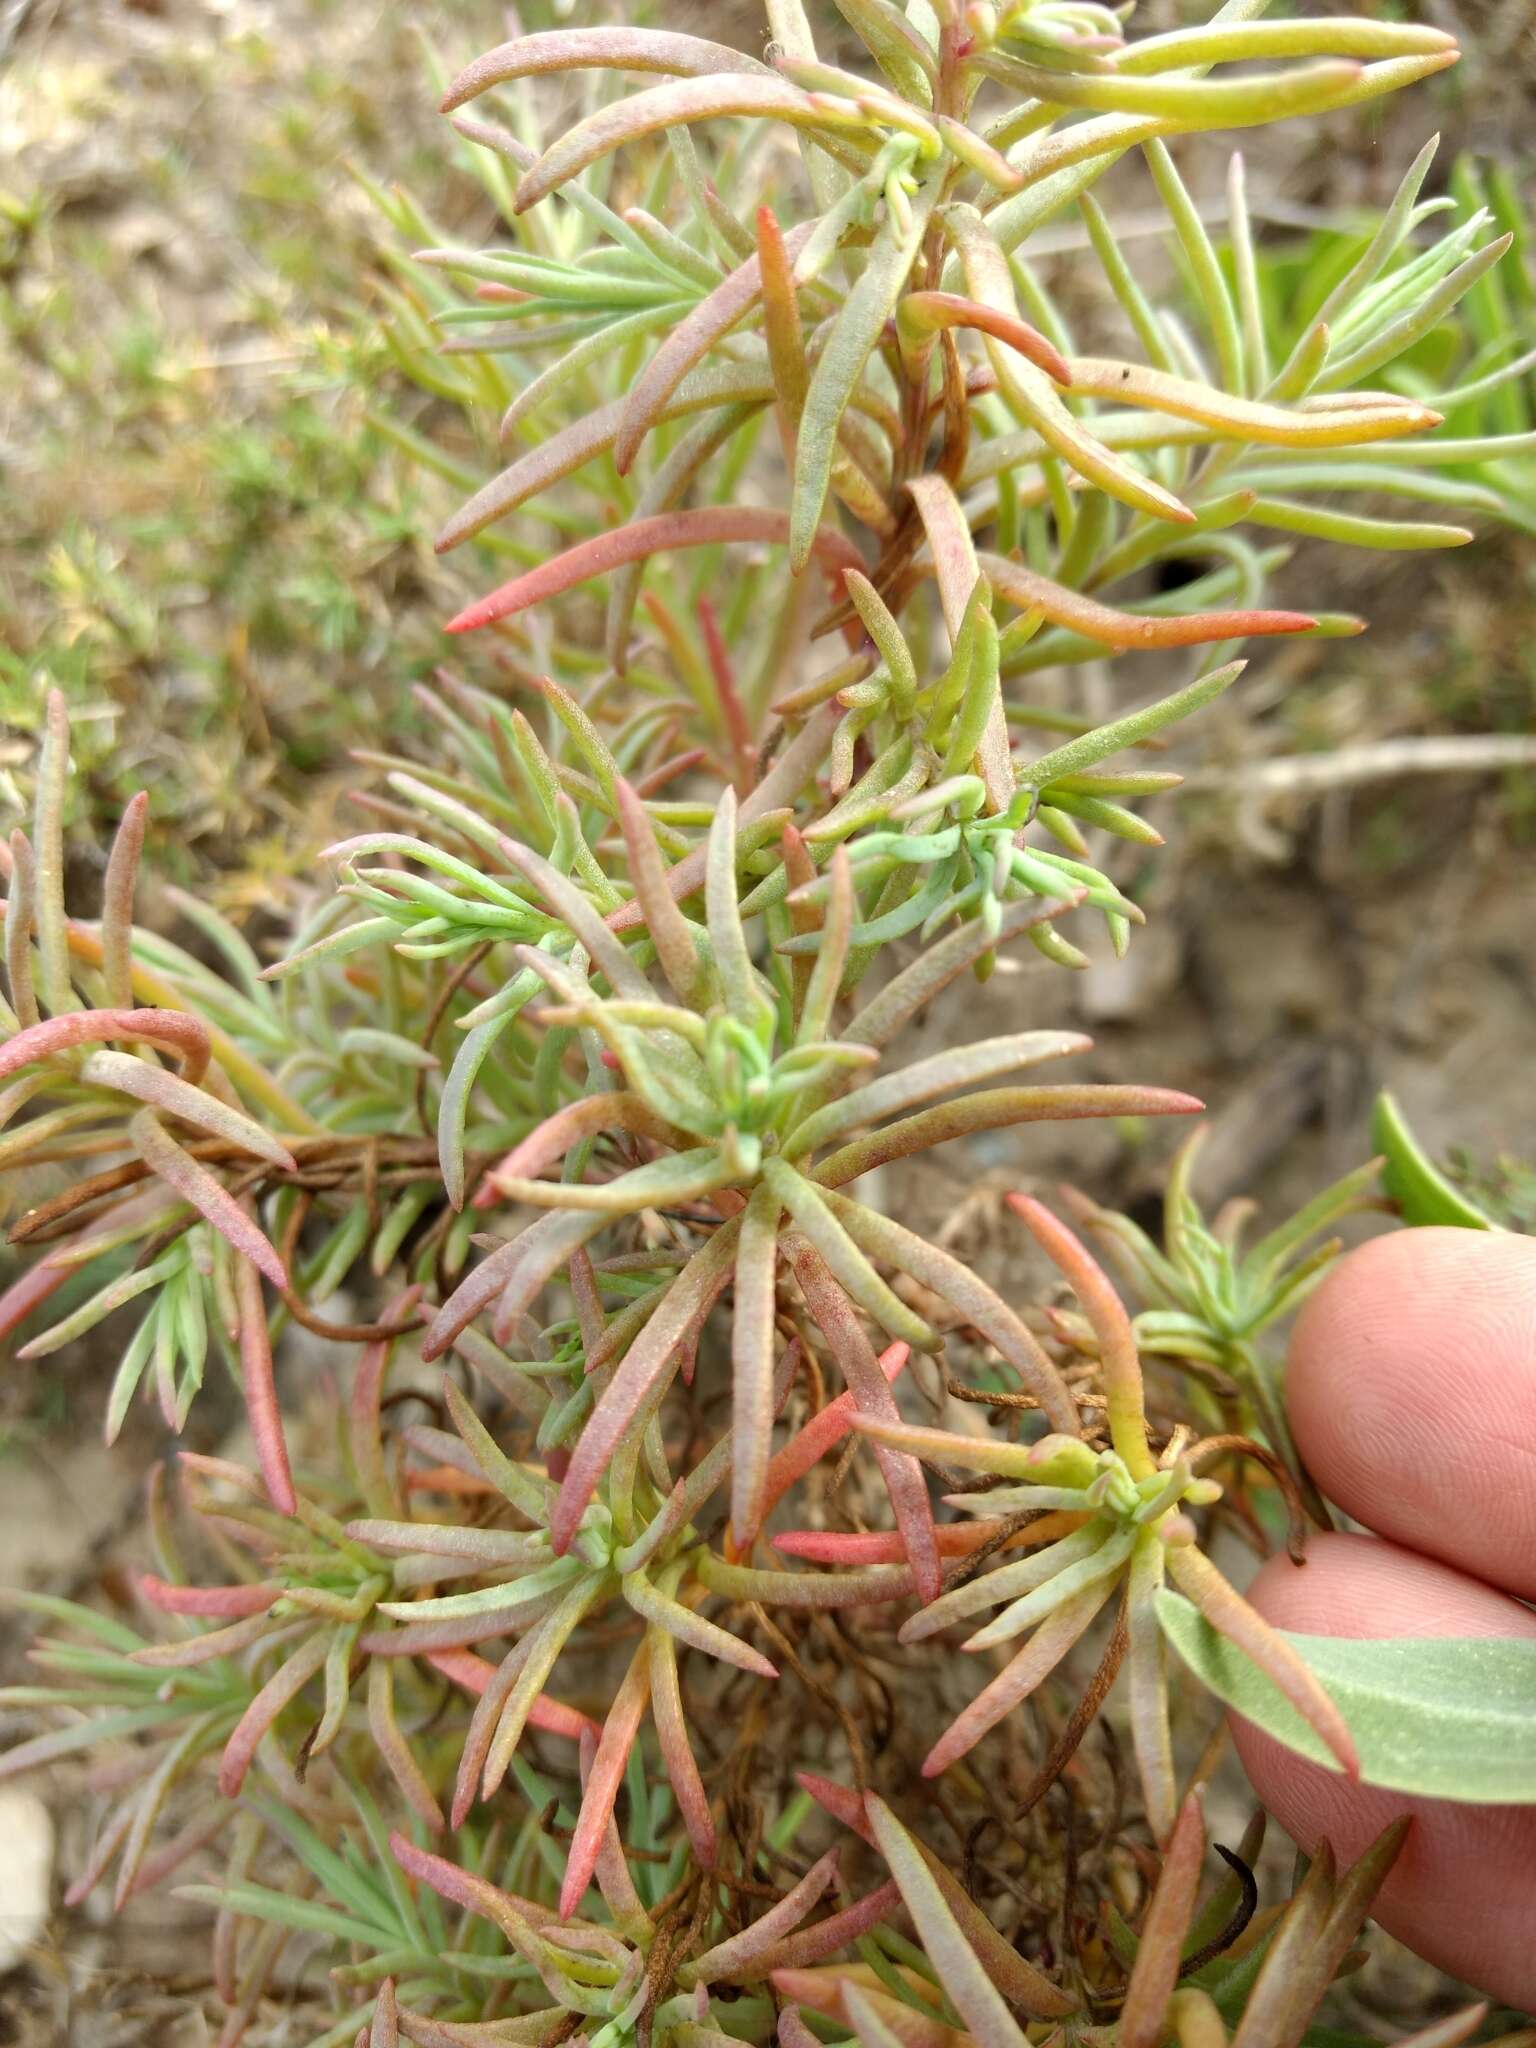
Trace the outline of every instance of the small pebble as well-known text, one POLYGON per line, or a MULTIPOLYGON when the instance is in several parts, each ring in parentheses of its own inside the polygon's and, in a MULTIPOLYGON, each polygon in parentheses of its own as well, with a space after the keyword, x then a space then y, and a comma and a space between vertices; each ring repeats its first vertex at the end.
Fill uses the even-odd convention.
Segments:
POLYGON ((0 1787, 0 1975, 7 1974, 23 1963, 46 1929, 50 1912, 52 1871, 54 1855, 54 1827, 49 1811, 41 1798, 25 1788, 13 1785, 0 1787))

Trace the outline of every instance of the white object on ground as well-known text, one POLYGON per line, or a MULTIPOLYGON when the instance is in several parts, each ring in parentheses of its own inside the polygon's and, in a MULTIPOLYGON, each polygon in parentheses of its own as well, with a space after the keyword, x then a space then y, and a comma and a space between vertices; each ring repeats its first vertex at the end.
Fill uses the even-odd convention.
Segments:
POLYGON ((0 1786, 0 1976, 20 1965, 42 1936, 49 1920, 55 1831, 49 1810, 40 1797, 22 1786, 0 1786))

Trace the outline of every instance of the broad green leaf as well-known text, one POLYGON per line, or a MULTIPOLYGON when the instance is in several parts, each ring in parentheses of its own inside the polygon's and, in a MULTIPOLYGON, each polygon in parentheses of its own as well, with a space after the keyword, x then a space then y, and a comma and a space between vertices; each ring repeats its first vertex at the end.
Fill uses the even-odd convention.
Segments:
POLYGON ((1449 1225, 1489 1231, 1498 1227, 1441 1173, 1418 1143, 1395 1098, 1385 1090, 1378 1095, 1373 1111, 1372 1144, 1383 1157, 1381 1178, 1388 1193, 1396 1202, 1409 1225, 1449 1225))
MULTIPOLYGON (((1536 1639, 1403 1638, 1354 1640, 1283 1632, 1338 1705, 1356 1742, 1365 1782, 1420 1796, 1493 1804, 1536 1804, 1536 1639)), ((1165 1590, 1155 1602, 1163 1629, 1198 1678, 1243 1717, 1311 1761, 1336 1769, 1330 1754, 1260 1670, 1202 1619, 1188 1600, 1165 1590)))

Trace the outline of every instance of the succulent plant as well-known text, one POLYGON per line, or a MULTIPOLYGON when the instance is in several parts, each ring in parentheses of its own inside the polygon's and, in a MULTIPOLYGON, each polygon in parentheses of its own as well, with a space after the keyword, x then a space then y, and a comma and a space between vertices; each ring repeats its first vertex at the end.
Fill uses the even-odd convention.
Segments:
MULTIPOLYGON (((1339 1667, 1261 1620, 1207 1554, 1223 1522, 1262 1548, 1326 1515, 1290 1444, 1269 1333, 1334 1255, 1319 1234, 1372 1200, 1373 1161, 1245 1250, 1241 1209, 1205 1221, 1175 1161, 1162 1246, 1106 1205, 1067 1198, 1137 1290, 1134 1322, 1079 1239, 1030 1194, 1009 1198, 1078 1299, 1033 1305, 915 1226, 901 1166, 949 1141, 1041 1122, 1190 1114, 1185 1091, 1032 1075, 1090 1041, 1038 1023, 1044 966, 994 1036, 972 1037, 955 1010, 1023 941, 1064 969, 1131 943, 1175 772, 1145 759, 1241 677, 1247 641, 1356 633, 1353 616, 1268 601, 1292 535, 1393 550, 1459 545, 1445 506, 1529 523, 1525 358, 1496 299, 1510 207, 1458 171, 1456 224, 1432 236, 1426 149, 1371 232, 1297 302, 1266 292, 1238 157, 1218 245, 1178 166, 1184 136, 1354 108, 1456 61, 1442 30, 1375 18, 1264 19, 1254 0, 1140 41, 1095 0, 836 0, 859 54, 826 63, 799 0, 768 0, 765 55, 605 14, 516 34, 447 83, 444 100, 498 217, 491 247, 449 248, 406 193, 377 194, 397 231, 385 339, 401 369, 508 457, 487 483, 404 417, 376 414, 404 449, 472 493, 439 539, 499 581, 448 621, 473 669, 417 693, 428 746, 366 750, 359 810, 270 959, 206 904, 176 898, 186 946, 134 921, 146 799, 124 809, 95 921, 69 917, 64 898, 67 718, 49 703, 30 833, 8 850, 0 1157, 36 1194, 10 1232, 33 1260, 0 1297, 0 1330, 41 1358, 136 1305, 107 1405, 114 1438, 140 1385, 188 1432, 211 1351, 241 1384, 256 1465, 180 1452, 191 1547, 156 1481, 135 1619, 23 1597, 73 1633, 33 1645, 47 1678, 2 1703, 70 1717, 8 1753, 3 1771, 96 1751, 109 1804, 76 1897, 115 1868, 118 1899, 219 1850, 213 1971, 239 2041, 288 1942, 316 1941, 331 1967, 313 2048, 842 2042, 877 2048, 1302 2043, 1402 1835, 1341 1876, 1320 1849, 1289 1904, 1256 1923, 1251 1845, 1198 1910, 1211 1757, 1180 1771, 1164 1645, 1298 1748, 1370 1777, 1373 1728, 1414 1706, 1401 1658, 1339 1667), (922 1645, 995 1606, 966 1647, 1008 1659, 945 1733, 919 1727, 932 1804, 903 1775, 905 1703, 950 1689, 922 1645), (1139 154, 1182 268, 1179 307, 1152 302, 1101 179, 1139 154), (1122 1662, 1142 1799, 1097 1798, 1084 1738, 1113 1725, 1122 1662), (273 1363, 295 1323, 349 1364, 293 1400, 273 1363), (1069 323, 1030 239, 1068 220, 1084 261, 1069 323), (1083 664, 1125 654, 1125 696, 1072 694, 1083 664), (1087 1690, 1056 1673, 1116 1601, 1087 1690), (854 1781, 795 1771, 808 1729, 854 1781), (1355 494, 1406 497, 1431 517, 1357 515, 1355 494), (998 1483, 933 1499, 924 1464, 998 1483), (1019 1801, 971 1752, 1031 1766, 1019 1801), (919 1015, 938 1049, 889 1057, 919 1015), (845 1892, 839 1856, 890 1875, 845 1892), (1078 1806, 1099 1842, 1083 1879, 1078 1806), (817 1527, 784 1528, 801 1487, 817 1527)), ((1422 2033, 1421 2048, 1467 2039, 1480 2013, 1422 2033)))

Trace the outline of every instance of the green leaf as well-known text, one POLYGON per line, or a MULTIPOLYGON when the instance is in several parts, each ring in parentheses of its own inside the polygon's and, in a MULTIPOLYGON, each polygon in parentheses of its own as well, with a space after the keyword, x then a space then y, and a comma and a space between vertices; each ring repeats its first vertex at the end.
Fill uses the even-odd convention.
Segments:
POLYGON ((1484 1230, 1497 1229, 1493 1221, 1474 1205, 1439 1171, 1420 1146, 1394 1097, 1385 1090, 1378 1095, 1373 1111, 1372 1144, 1383 1157, 1382 1182, 1409 1225, 1448 1225, 1484 1230))
MULTIPOLYGON (((1405 1793, 1453 1800, 1507 1805, 1536 1803, 1536 1639, 1343 1639, 1281 1632, 1314 1672, 1345 1717, 1360 1754, 1363 1781, 1405 1793)), ((1253 1663, 1201 1618, 1189 1601, 1166 1590, 1156 1597, 1162 1629, 1199 1679, 1238 1713, 1293 1750, 1330 1769, 1337 1768, 1324 1746, 1253 1663)))
POLYGON ((177 1896, 190 1901, 233 1910, 238 1914, 325 1936, 338 1945, 353 1941, 372 1948, 393 1931, 386 1925, 375 1925, 335 1911, 315 1901, 301 1899, 260 1886, 232 1886, 226 1890, 214 1885, 192 1885, 178 1888, 177 1896))
POLYGON ((911 221, 904 234, 890 222, 870 249, 861 272, 833 324, 816 365, 807 394, 797 445, 790 529, 791 564, 797 575, 808 563, 830 485, 839 425, 923 244, 938 190, 931 180, 913 203, 911 221))

